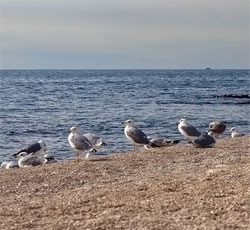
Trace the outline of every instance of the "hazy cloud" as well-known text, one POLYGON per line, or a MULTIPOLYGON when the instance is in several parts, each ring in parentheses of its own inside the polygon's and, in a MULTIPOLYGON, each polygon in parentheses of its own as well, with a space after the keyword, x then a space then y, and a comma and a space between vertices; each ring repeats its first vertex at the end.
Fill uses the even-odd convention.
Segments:
POLYGON ((1 7, 1 20, 2 24, 1 39, 1 59, 2 68, 203 68, 208 60, 219 68, 249 68, 249 0, 220 0, 216 1, 188 0, 177 1, 173 0, 130 0, 126 1, 112 0, 90 0, 84 1, 76 0, 68 1, 44 0, 40 2, 29 0, 18 1, 14 0, 3 0, 1 7))

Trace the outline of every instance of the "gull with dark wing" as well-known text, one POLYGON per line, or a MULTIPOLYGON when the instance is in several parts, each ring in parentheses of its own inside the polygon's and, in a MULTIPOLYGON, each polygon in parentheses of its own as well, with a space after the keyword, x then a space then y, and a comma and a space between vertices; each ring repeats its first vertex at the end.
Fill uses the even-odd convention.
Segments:
POLYGON ((126 124, 124 131, 125 135, 129 141, 130 140, 133 144, 134 148, 134 152, 136 149, 136 145, 150 145, 150 142, 145 133, 140 129, 136 127, 135 123, 131 120, 127 120, 126 122, 125 120, 125 126, 126 124))
POLYGON ((206 148, 213 147, 215 143, 216 142, 214 137, 211 135, 214 133, 210 133, 210 135, 206 133, 201 134, 198 138, 193 140, 192 143, 195 146, 201 148, 206 148))
POLYGON ((238 130, 234 127, 232 127, 230 131, 231 133, 231 137, 233 138, 245 136, 245 134, 243 133, 238 132, 238 130))
POLYGON ((90 151, 93 151, 94 149, 89 141, 86 137, 81 134, 77 127, 71 127, 69 136, 68 137, 68 141, 70 145, 75 151, 77 156, 77 160, 80 160, 82 157, 82 152, 85 152, 86 150, 87 154, 85 155, 85 159, 87 159, 89 157, 90 151))
POLYGON ((186 137, 187 140, 192 140, 200 136, 201 134, 201 132, 199 131, 193 126, 188 123, 186 119, 182 118, 184 119, 180 119, 177 123, 178 125, 178 129, 181 134, 186 137))
POLYGON ((226 129, 226 124, 220 121, 213 121, 215 122, 211 122, 209 125, 209 131, 212 131, 214 134, 217 139, 218 137, 218 136, 222 134, 226 129))
POLYGON ((36 155, 40 155, 46 152, 46 145, 45 141, 41 140, 38 141, 38 142, 30 144, 30 145, 23 149, 22 149, 16 153, 15 153, 11 156, 16 157, 19 155, 19 154, 24 152, 28 154, 32 154, 31 153, 36 155))
POLYGON ((92 133, 87 133, 82 135, 85 137, 86 137, 94 149, 99 149, 104 147, 108 145, 102 140, 103 139, 99 137, 92 133))
POLYGON ((151 148, 155 148, 170 147, 175 145, 179 143, 181 141, 177 140, 172 140, 165 138, 152 138, 148 137, 149 141, 150 141, 150 145, 145 145, 146 150, 147 149, 151 148))

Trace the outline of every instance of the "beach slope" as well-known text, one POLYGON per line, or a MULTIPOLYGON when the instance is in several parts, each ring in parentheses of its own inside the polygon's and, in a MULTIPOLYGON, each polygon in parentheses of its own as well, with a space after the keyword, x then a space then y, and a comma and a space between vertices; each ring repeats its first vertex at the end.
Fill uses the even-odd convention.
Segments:
POLYGON ((190 146, 178 146, 162 149, 156 149, 133 153, 121 154, 98 159, 94 158, 87 161, 77 162, 67 162, 27 168, 0 170, 0 229, 150 229, 250 229, 250 137, 241 137, 243 138, 219 140, 214 148, 201 149, 190 146))

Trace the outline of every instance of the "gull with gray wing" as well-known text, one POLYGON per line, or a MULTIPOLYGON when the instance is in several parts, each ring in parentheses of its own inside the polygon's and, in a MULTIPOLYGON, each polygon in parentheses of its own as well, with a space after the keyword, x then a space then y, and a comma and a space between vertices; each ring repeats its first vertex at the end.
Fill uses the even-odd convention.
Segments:
POLYGON ((104 147, 108 145, 102 140, 103 139, 99 137, 92 133, 87 133, 82 135, 86 138, 87 138, 90 143, 94 149, 99 149, 104 147))
POLYGON ((216 142, 214 137, 210 135, 206 134, 208 133, 203 133, 203 134, 198 137, 198 138, 193 140, 192 143, 195 146, 201 148, 208 148, 214 146, 215 142, 216 142))
POLYGON ((230 131, 231 133, 231 137, 233 138, 245 136, 245 134, 243 133, 238 132, 238 130, 234 127, 232 127, 230 131))
POLYGON ((69 136, 68 137, 68 141, 70 145, 75 151, 77 156, 77 160, 79 161, 82 157, 82 152, 87 152, 87 155, 86 153, 85 158, 86 160, 89 156, 91 150, 92 151, 94 150, 91 144, 87 138, 81 134, 77 127, 71 127, 69 136))
POLYGON ((177 123, 178 125, 178 129, 181 134, 188 140, 193 140, 195 138, 199 137, 201 134, 201 132, 199 131, 193 126, 188 123, 187 120, 183 118, 184 119, 180 119, 177 123))
POLYGON ((132 142, 134 147, 134 152, 136 149, 136 145, 150 145, 150 142, 145 133, 140 129, 136 127, 135 123, 131 120, 127 120, 126 122, 125 120, 125 126, 126 124, 124 131, 126 138, 132 142))

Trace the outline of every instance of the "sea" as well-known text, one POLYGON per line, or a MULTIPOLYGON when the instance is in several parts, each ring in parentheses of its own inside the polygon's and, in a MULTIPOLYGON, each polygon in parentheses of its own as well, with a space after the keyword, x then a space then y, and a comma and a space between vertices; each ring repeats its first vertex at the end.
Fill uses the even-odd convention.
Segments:
POLYGON ((145 70, 0 70, 0 161, 10 160, 12 154, 32 143, 42 139, 46 141, 48 153, 60 161, 76 158, 67 140, 69 129, 73 126, 78 127, 82 133, 90 132, 102 137, 107 144, 105 148, 94 154, 121 154, 132 150, 132 145, 124 136, 124 121, 131 118, 149 137, 163 137, 171 139, 184 139, 178 131, 176 122, 181 118, 185 118, 198 129, 203 132, 207 131, 209 123, 216 120, 224 121, 227 126, 225 137, 229 137, 230 127, 237 127, 240 132, 250 133, 250 98, 230 97, 231 96, 250 95, 250 70, 150 70, 145 70))

